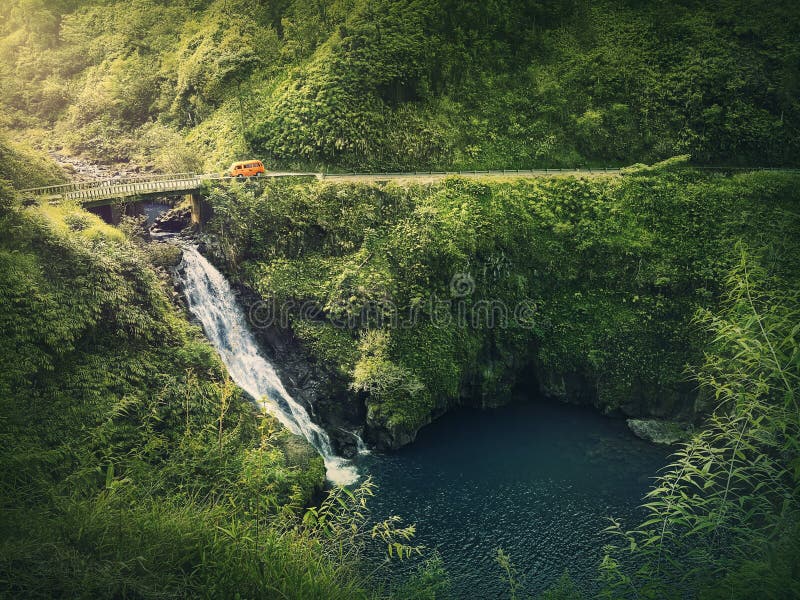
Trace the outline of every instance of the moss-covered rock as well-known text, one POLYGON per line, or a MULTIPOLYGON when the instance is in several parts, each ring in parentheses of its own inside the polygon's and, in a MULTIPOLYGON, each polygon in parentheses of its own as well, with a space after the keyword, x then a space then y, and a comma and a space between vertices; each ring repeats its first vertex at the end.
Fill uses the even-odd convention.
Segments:
POLYGON ((628 426, 638 437, 657 444, 671 445, 690 439, 694 431, 693 426, 688 423, 676 421, 669 421, 653 419, 627 419, 628 426))

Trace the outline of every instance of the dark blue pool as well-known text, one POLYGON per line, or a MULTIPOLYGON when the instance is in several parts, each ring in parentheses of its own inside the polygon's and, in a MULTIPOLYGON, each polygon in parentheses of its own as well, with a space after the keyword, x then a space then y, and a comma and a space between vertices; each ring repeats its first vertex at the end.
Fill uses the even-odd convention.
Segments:
POLYGON ((604 417, 591 409, 530 399, 493 411, 462 409, 447 415, 421 431, 415 443, 394 453, 365 456, 360 469, 370 473, 379 489, 371 504, 375 518, 396 514, 417 525, 416 543, 437 549, 452 579, 454 598, 484 598, 507 597, 508 592, 494 559, 498 547, 508 553, 525 580, 527 592, 540 593, 567 570, 585 592, 593 589, 609 516, 619 517, 631 524, 652 477, 666 464, 668 450, 639 440, 628 430, 623 420, 604 417))

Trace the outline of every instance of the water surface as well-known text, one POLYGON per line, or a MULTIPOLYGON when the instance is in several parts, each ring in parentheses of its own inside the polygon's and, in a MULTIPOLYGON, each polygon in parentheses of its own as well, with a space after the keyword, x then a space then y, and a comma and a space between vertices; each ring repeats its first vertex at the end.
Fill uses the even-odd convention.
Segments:
POLYGON ((438 550, 452 579, 454 598, 487 598, 508 597, 508 589, 500 580, 501 571, 493 560, 498 547, 504 548, 526 580, 526 589, 537 594, 558 579, 565 569, 591 593, 603 544, 609 539, 602 532, 609 516, 622 517, 629 525, 641 509, 637 508, 655 473, 666 464, 668 450, 637 439, 621 420, 604 417, 591 409, 538 400, 529 400, 492 411, 464 409, 448 414, 421 431, 415 443, 392 454, 375 454, 362 458, 361 470, 370 473, 379 489, 371 505, 376 518, 396 514, 417 525, 416 542, 438 550))
MULTIPOLYGON (((358 466, 361 474, 371 474, 379 489, 369 505, 376 520, 397 514, 418 526, 415 544, 424 544, 431 551, 438 551, 452 579, 454 598, 486 598, 509 597, 494 558, 498 547, 510 555, 531 593, 540 593, 567 569, 584 590, 591 593, 606 536, 602 532, 611 515, 632 523, 641 513, 637 508, 653 476, 666 462, 667 451, 636 438, 622 420, 606 418, 591 409, 529 399, 491 412, 465 409, 449 413, 421 431, 415 443, 394 453, 362 456, 358 466)), ((290 430, 305 437, 324 457, 328 476, 333 483, 352 484, 357 475, 353 464, 333 454, 328 436, 286 391, 271 364, 262 356, 227 280, 192 246, 185 247, 181 278, 190 310, 200 322, 236 382, 258 402, 262 403, 290 430)), ((393 567, 399 580, 415 564, 407 562, 393 567)))

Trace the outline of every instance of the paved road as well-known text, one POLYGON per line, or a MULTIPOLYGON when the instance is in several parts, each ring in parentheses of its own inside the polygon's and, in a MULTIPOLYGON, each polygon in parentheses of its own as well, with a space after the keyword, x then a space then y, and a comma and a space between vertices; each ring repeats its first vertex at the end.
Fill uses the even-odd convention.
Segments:
POLYGON ((391 173, 377 173, 325 174, 320 177, 327 181, 387 181, 424 183, 437 181, 450 177, 483 178, 496 179, 525 178, 540 177, 617 175, 621 172, 619 168, 601 168, 599 169, 553 169, 519 170, 473 171, 423 172, 391 173))
MULTIPOLYGON (((430 183, 449 177, 504 179, 575 176, 588 177, 619 175, 623 170, 618 168, 586 168, 582 169, 556 169, 426 172, 379 173, 342 173, 332 174, 312 172, 268 172, 262 177, 251 178, 247 180, 214 174, 185 173, 116 178, 97 181, 72 182, 68 184, 20 190, 25 195, 54 200, 64 199, 80 201, 88 206, 110 203, 122 198, 156 196, 168 194, 186 194, 200 192, 206 185, 218 182, 238 182, 247 183, 278 178, 297 177, 311 177, 326 181, 354 181, 371 182, 392 181, 404 183, 430 183)), ((759 168, 719 168, 723 170, 766 170, 759 168)), ((800 172, 798 169, 765 169, 770 171, 800 172)))

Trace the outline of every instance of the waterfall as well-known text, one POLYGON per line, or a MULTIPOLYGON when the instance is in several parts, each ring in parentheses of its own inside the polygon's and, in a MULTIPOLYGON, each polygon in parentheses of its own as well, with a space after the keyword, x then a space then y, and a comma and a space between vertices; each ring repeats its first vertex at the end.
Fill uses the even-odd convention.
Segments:
POLYGON ((372 453, 365 444, 362 438, 357 434, 355 434, 357 445, 357 451, 359 455, 368 455, 372 453))
POLYGON ((368 448, 359 434, 361 430, 355 431, 350 431, 341 427, 337 428, 344 433, 350 435, 355 439, 356 443, 356 449, 358 455, 368 455, 372 453, 368 448))
POLYGON ((237 303, 229 284, 223 275, 200 254, 196 247, 189 246, 184 249, 181 278, 190 311, 201 323, 208 339, 217 350, 233 380, 287 428, 294 433, 303 436, 320 454, 324 460, 328 479, 335 484, 345 485, 355 482, 359 476, 356 468, 345 459, 334 454, 328 434, 310 419, 304 407, 294 400, 284 387, 273 367, 261 354, 241 308, 237 303))

